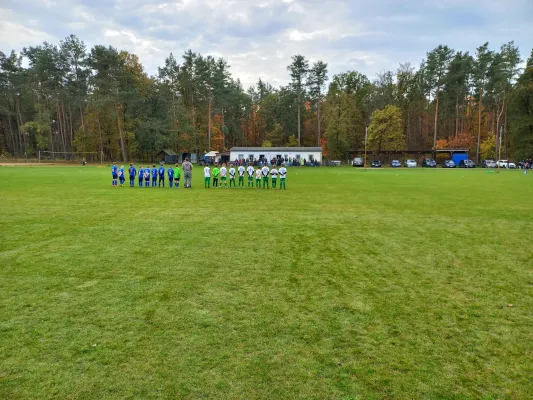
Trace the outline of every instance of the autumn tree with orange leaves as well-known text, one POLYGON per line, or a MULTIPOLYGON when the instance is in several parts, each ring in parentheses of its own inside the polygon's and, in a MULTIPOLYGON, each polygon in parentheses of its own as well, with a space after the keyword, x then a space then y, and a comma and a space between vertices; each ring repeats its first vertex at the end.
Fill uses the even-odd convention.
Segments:
POLYGON ((292 57, 287 76, 290 84, 275 87, 259 77, 257 83, 246 89, 225 60, 187 50, 179 58, 170 53, 155 76, 149 76, 137 55, 110 46, 96 45, 88 50, 81 40, 72 35, 59 43, 25 47, 21 53, 0 50, 0 151, 16 156, 37 154, 39 150, 70 152, 79 151, 96 152, 108 160, 153 160, 161 149, 171 149, 177 152, 201 153, 211 148, 220 152, 235 146, 260 146, 264 143, 280 146, 322 146, 328 158, 342 159, 350 152, 359 152, 364 146, 365 127, 371 126, 376 111, 394 107, 395 127, 401 127, 403 135, 395 134, 393 144, 383 134, 377 148, 400 147, 415 151, 437 148, 467 148, 481 156, 492 153, 501 144, 502 158, 532 156, 528 114, 531 60, 522 71, 519 49, 511 41, 496 49, 486 43, 471 52, 458 52, 441 44, 429 53, 419 68, 402 63, 396 71, 385 71, 370 78, 357 71, 341 72, 333 76, 328 87, 328 65, 320 60, 311 64, 303 54, 292 57), (404 138, 401 147, 398 138, 404 138))

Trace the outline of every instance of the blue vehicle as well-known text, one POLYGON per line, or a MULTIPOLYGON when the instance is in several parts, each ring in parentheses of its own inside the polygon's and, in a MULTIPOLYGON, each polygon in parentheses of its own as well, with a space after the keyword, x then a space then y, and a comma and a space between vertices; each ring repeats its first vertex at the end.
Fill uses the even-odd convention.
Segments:
POLYGON ((206 154, 202 154, 198 159, 198 164, 201 166, 209 165, 213 165, 214 163, 214 159, 211 157, 207 157, 206 154))
POLYGON ((202 154, 198 159, 198 164, 203 166, 208 165, 214 165, 216 159, 218 154, 220 153, 216 152, 209 152, 211 153, 202 154))
POLYGON ((468 158, 468 154, 466 153, 462 153, 458 152, 452 154, 452 159, 455 164, 455 165, 459 165, 462 160, 467 160, 468 158))

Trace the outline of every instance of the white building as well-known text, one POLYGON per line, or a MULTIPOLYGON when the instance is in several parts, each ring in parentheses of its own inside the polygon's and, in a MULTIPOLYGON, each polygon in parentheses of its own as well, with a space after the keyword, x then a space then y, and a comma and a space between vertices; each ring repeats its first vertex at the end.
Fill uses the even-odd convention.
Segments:
POLYGON ((307 161, 313 161, 322 162, 322 151, 321 147, 234 147, 230 149, 230 161, 239 160, 252 160, 265 158, 269 161, 274 158, 282 159, 286 160, 291 159, 304 159, 307 161))

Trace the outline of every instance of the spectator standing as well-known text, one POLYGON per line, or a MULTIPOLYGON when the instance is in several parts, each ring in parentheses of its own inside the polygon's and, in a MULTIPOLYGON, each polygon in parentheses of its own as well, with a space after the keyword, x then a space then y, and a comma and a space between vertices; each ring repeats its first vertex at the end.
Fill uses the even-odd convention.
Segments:
POLYGON ((187 159, 186 157, 185 162, 182 163, 182 167, 184 174, 184 187, 187 188, 191 188, 192 186, 192 172, 193 166, 190 162, 188 157, 187 159))

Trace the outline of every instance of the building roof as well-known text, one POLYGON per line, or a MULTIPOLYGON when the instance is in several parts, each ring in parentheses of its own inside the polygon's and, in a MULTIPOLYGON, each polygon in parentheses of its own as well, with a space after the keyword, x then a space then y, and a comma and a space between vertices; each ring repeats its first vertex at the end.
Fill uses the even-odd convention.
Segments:
POLYGON ((435 152, 462 152, 469 153, 470 150, 468 149, 461 149, 448 148, 444 149, 436 149, 435 152))
POLYGON ((322 147, 234 147, 229 150, 232 152, 240 152, 238 151, 247 152, 285 152, 289 153, 302 152, 322 152, 322 147))
POLYGON ((165 150, 161 150, 158 154, 165 153, 167 155, 171 156, 175 156, 178 154, 173 151, 168 149, 163 149, 165 150))

